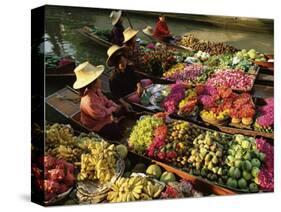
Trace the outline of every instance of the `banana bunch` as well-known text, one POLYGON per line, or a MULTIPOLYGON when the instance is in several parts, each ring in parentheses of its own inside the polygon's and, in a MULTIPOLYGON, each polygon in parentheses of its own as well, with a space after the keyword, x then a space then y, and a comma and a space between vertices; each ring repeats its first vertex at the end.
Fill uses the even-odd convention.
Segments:
POLYGON ((101 183, 104 183, 109 182, 116 173, 116 164, 118 156, 116 149, 114 144, 110 144, 104 141, 99 141, 101 142, 94 142, 88 143, 87 148, 89 153, 82 154, 81 157, 81 167, 80 172, 78 175, 78 180, 82 181, 85 180, 93 180, 93 181, 97 180, 101 183))
POLYGON ((73 142, 74 133, 72 128, 66 125, 56 123, 52 125, 47 125, 46 130, 46 144, 49 145, 53 145, 62 144, 66 145, 73 142))
POLYGON ((147 183, 144 187, 143 190, 146 195, 148 195, 149 199, 154 199, 159 197, 164 188, 164 185, 162 185, 158 183, 154 183, 154 185, 151 181, 147 181, 147 183))
POLYGON ((81 153, 82 155, 82 150, 79 146, 77 141, 75 139, 74 133, 72 128, 66 125, 56 123, 52 125, 48 125, 46 131, 46 153, 51 155, 57 158, 66 160, 67 161, 72 163, 80 161, 81 153))
POLYGON ((147 178, 148 177, 138 176, 132 176, 129 178, 120 178, 112 185, 111 190, 108 194, 107 199, 110 202, 126 202, 140 200, 149 200, 154 199, 160 196, 161 193, 165 186, 157 183, 154 183, 147 178))

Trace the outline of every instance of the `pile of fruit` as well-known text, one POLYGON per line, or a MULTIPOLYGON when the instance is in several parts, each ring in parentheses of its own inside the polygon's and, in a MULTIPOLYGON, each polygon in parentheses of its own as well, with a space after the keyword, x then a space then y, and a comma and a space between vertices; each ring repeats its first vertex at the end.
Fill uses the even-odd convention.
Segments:
POLYGON ((197 84, 205 81, 207 76, 205 75, 204 74, 204 70, 202 65, 200 64, 189 64, 185 65, 181 63, 180 63, 173 66, 163 74, 163 77, 166 79, 174 81, 181 81, 186 82, 190 84, 197 84))
POLYGON ((161 193, 164 188, 164 185, 156 182, 150 179, 145 176, 139 175, 134 175, 127 178, 123 177, 119 178, 111 187, 111 189, 108 194, 106 199, 110 202, 126 202, 140 200, 149 200, 159 198, 159 197, 161 193))
POLYGON ((216 86, 214 87, 222 86, 231 88, 232 90, 245 91, 249 91, 252 89, 254 82, 255 77, 253 75, 249 75, 242 72, 244 71, 229 69, 224 69, 216 71, 213 75, 210 76, 206 82, 207 85, 216 86))
POLYGON ((176 58, 174 54, 170 51, 163 47, 159 48, 151 49, 142 49, 140 57, 140 64, 142 64, 141 70, 142 70, 147 73, 157 76, 162 76, 162 75, 164 71, 169 69, 170 67, 176 63, 176 58))
POLYGON ((172 173, 167 171, 163 172, 159 165, 153 164, 149 165, 146 169, 146 165, 139 162, 128 176, 124 176, 118 179, 112 186, 110 190, 107 195, 107 200, 110 202, 127 202, 139 200, 166 199, 170 198, 199 197, 204 195, 193 188, 193 184, 188 181, 183 179, 178 179, 178 177, 172 173))
POLYGON ((52 155, 53 156, 59 159, 63 159, 71 163, 76 163, 74 162, 80 161, 80 157, 82 153, 82 150, 78 144, 79 144, 75 138, 73 129, 68 125, 59 124, 55 124, 46 126, 46 138, 45 142, 46 146, 46 154, 52 155))
POLYGON ((258 176, 259 174, 262 162, 265 160, 265 155, 257 149, 256 143, 254 138, 252 138, 240 135, 236 135, 234 141, 229 145, 228 154, 226 161, 226 163, 229 167, 228 172, 229 177, 227 180, 227 186, 234 188, 245 189, 249 190, 251 192, 258 192, 259 190, 258 186, 259 182, 258 176))
MULTIPOLYGON (((256 140, 254 138, 240 135, 230 135, 214 131, 214 132, 203 130, 184 121, 170 121, 166 122, 167 120, 161 125, 154 129, 151 144, 147 149, 146 154, 150 157, 173 165, 174 166, 181 168, 191 174, 200 176, 209 180, 229 187, 235 189, 241 189, 246 191, 255 192, 259 191, 261 182, 262 181, 259 176, 260 168, 266 163, 265 154, 257 148, 256 140)), ((159 177, 157 169, 154 174, 159 177)), ((271 183, 273 174, 272 174, 270 181, 271 183)))
POLYGON ((38 191, 43 193, 45 201, 52 201, 56 197, 63 194, 71 189, 75 183, 74 168, 73 164, 69 163, 64 160, 55 158, 51 156, 47 155, 37 160, 37 164, 32 164, 32 175, 35 177, 36 187, 38 191), (44 171, 39 168, 44 166, 44 171), (38 163, 42 162, 43 166, 38 163))
POLYGON ((149 157, 154 158, 167 162, 183 164, 187 162, 188 150, 188 141, 192 142, 193 139, 203 131, 198 128, 198 129, 192 126, 188 122, 180 121, 172 121, 171 123, 167 122, 167 114, 159 113, 152 116, 147 116, 138 121, 136 126, 134 126, 129 139, 129 145, 132 149, 132 150, 142 154, 147 154, 149 157), (145 139, 146 145, 142 147, 142 152, 135 144, 133 147, 132 143, 143 143, 145 139), (152 119, 157 125, 152 126, 146 124, 146 119, 152 119), (144 123, 146 126, 146 131, 142 130, 144 123), (139 136, 135 137, 136 133, 139 136), (133 139, 134 142, 132 142, 132 137, 133 139))
POLYGON ((144 116, 139 120, 138 120, 136 124, 133 128, 128 141, 128 144, 130 148, 139 153, 143 153, 148 147, 152 142, 154 129, 158 127, 163 124, 163 120, 155 116, 144 116))
MULTIPOLYGON (((241 135, 232 136, 215 132, 212 133, 208 131, 199 135, 193 142, 193 146, 190 148, 191 154, 188 159, 188 163, 184 170, 192 174, 200 176, 209 180, 229 187, 235 189, 239 189, 252 192, 258 192, 261 187, 260 185, 262 181, 260 175, 259 175, 262 164, 266 163, 265 158, 265 154, 258 149, 256 141, 254 138, 241 135)), ((268 179, 273 180, 273 173, 268 179)))
POLYGON ((201 134, 193 140, 193 145, 190 149, 191 154, 188 159, 188 163, 184 170, 192 174, 202 176, 200 177, 206 178, 211 181, 217 182, 223 184, 227 174, 227 170, 225 164, 225 159, 227 151, 227 143, 233 139, 229 136, 216 132, 212 132, 206 131, 201 134))
POLYGON ((200 51, 199 51, 193 56, 195 57, 199 59, 199 60, 203 62, 208 60, 210 57, 210 55, 208 53, 200 51))
POLYGON ((203 106, 203 110, 200 113, 202 119, 208 122, 213 123, 217 122, 220 123, 225 121, 229 118, 232 118, 231 123, 235 124, 239 124, 241 123, 247 126, 251 125, 253 121, 253 118, 255 114, 255 106, 252 99, 251 95, 247 93, 238 94, 233 92, 230 88, 220 87, 216 87, 203 85, 201 86, 197 86, 197 92, 199 103, 203 106))
POLYGON ((250 49, 248 52, 246 49, 242 49, 242 50, 237 52, 237 53, 234 55, 240 59, 255 60, 253 61, 263 62, 267 62, 267 61, 266 57, 262 54, 258 53, 255 49, 250 49))
POLYGON ((274 123, 274 97, 265 99, 265 105, 258 107, 257 113, 258 113, 254 126, 256 130, 264 132, 271 132, 273 131, 274 123))
POLYGON ((181 36, 181 40, 177 43, 180 45, 191 48, 192 49, 195 51, 200 51, 205 52, 211 55, 218 55, 230 53, 234 53, 238 50, 236 48, 230 45, 225 44, 220 42, 212 42, 208 41, 200 40, 199 39, 194 37, 192 34, 189 34, 182 37, 181 36))
POLYGON ((117 153, 115 145, 111 144, 108 143, 104 141, 99 141, 101 142, 92 142, 87 145, 88 152, 81 155, 81 164, 80 173, 79 173, 77 178, 81 181, 87 180, 96 181, 96 180, 103 184, 109 182, 116 173, 116 165, 118 158, 118 153, 117 153))
POLYGON ((185 116, 186 115, 195 115, 197 108, 197 94, 195 90, 196 89, 189 89, 185 91, 185 95, 184 99, 182 99, 179 103, 178 108, 178 114, 181 115, 185 116))

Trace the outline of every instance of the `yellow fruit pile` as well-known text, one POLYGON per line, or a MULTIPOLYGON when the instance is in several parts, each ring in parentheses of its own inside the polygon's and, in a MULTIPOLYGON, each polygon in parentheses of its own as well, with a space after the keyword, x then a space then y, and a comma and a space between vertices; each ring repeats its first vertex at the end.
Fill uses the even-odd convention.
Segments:
POLYGON ((101 142, 92 142, 87 144, 87 148, 89 152, 81 155, 81 167, 80 172, 78 175, 78 180, 82 181, 85 180, 93 180, 93 181, 97 180, 101 183, 105 183, 109 182, 116 173, 116 165, 118 157, 118 153, 116 151, 115 146, 114 144, 110 144, 104 141, 99 141, 101 142))
POLYGON ((164 73, 163 72, 163 77, 166 78, 168 78, 174 75, 175 73, 183 71, 185 67, 185 64, 183 63, 179 63, 173 66, 168 70, 164 73))
POLYGON ((216 121, 223 121, 227 119, 228 117, 229 119, 229 111, 227 110, 223 110, 225 111, 220 112, 217 114, 212 111, 202 110, 200 113, 201 118, 204 120, 213 121, 211 122, 216 121))
POLYGON ((115 182, 111 188, 111 190, 108 194, 107 199, 110 202, 126 202, 140 200, 148 200, 158 198, 163 190, 165 186, 161 184, 148 179, 147 177, 140 176, 136 175, 138 176, 132 176, 129 178, 120 178, 115 182))
POLYGON ((80 161, 80 157, 82 153, 82 150, 78 145, 75 139, 73 130, 70 126, 56 123, 56 124, 51 125, 47 125, 46 130, 46 142, 45 140, 46 148, 46 154, 51 155, 59 159, 63 159, 67 161, 72 163, 80 161))

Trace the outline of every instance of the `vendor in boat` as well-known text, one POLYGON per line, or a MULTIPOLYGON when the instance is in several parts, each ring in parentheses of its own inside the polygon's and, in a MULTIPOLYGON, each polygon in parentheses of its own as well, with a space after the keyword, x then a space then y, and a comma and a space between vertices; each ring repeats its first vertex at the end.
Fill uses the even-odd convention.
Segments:
POLYGON ((110 79, 110 87, 113 97, 117 99, 125 108, 128 112, 132 111, 131 105, 126 102, 123 98, 127 95, 136 91, 136 94, 130 97, 132 102, 137 102, 141 96, 145 87, 152 83, 152 80, 146 79, 140 81, 135 72, 134 67, 129 64, 129 61, 126 56, 128 50, 125 46, 121 47, 116 45, 114 45, 109 48, 107 52, 108 58, 106 62, 107 66, 113 69, 112 75, 110 79))
POLYGON ((112 11, 109 17, 110 17, 113 28, 111 32, 110 39, 111 43, 118 45, 122 45, 124 38, 123 34, 124 28, 122 24, 122 11, 120 10, 118 11, 112 11))
POLYGON ((99 78, 104 70, 104 65, 94 66, 88 62, 84 62, 75 68, 74 72, 76 76, 76 80, 72 88, 79 90, 81 98, 80 108, 81 112, 81 118, 80 116, 81 123, 93 131, 108 139, 118 139, 122 137, 120 128, 118 124, 118 119, 112 115, 120 110, 120 106, 108 99, 102 94, 101 87, 101 81, 99 78))
POLYGON ((140 31, 136 30, 133 29, 129 27, 126 29, 125 29, 123 33, 124 37, 124 42, 123 40, 124 45, 127 49, 126 54, 127 52, 127 58, 129 59, 129 63, 130 65, 139 66, 140 60, 139 62, 140 54, 140 48, 137 42, 136 43, 136 39, 137 33, 140 31))
POLYGON ((155 29, 153 33, 153 37, 154 37, 162 41, 167 42, 172 42, 174 39, 171 34, 167 24, 166 19, 164 15, 165 14, 161 14, 158 19, 155 29))

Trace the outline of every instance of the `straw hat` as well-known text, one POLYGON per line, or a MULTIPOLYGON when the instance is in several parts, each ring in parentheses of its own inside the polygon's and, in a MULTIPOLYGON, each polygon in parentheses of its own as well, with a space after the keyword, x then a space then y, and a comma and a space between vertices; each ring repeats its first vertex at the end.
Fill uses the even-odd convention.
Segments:
POLYGON ((115 25, 119 20, 122 14, 122 11, 120 10, 118 11, 112 11, 110 14, 109 18, 111 19, 112 25, 115 25))
POLYGON ((89 62, 85 62, 76 67, 74 71, 76 76, 76 80, 72 87, 75 89, 79 89, 84 87, 88 85, 98 78, 102 73, 104 71, 104 67, 103 65, 95 66, 89 63, 89 62))
POLYGON ((125 49, 125 48, 123 45, 122 47, 117 45, 113 45, 108 49, 107 53, 108 57, 106 61, 106 65, 109 67, 110 67, 114 66, 112 65, 112 61, 111 61, 114 56, 118 54, 117 53, 125 49))
POLYGON ((128 28, 124 30, 123 35, 124 35, 124 39, 123 43, 125 43, 131 39, 135 36, 136 36, 136 34, 140 31, 136 30, 133 29, 129 27, 128 28))
POLYGON ((142 30, 143 32, 144 33, 151 36, 153 35, 153 28, 151 26, 147 26, 146 28, 142 30))

